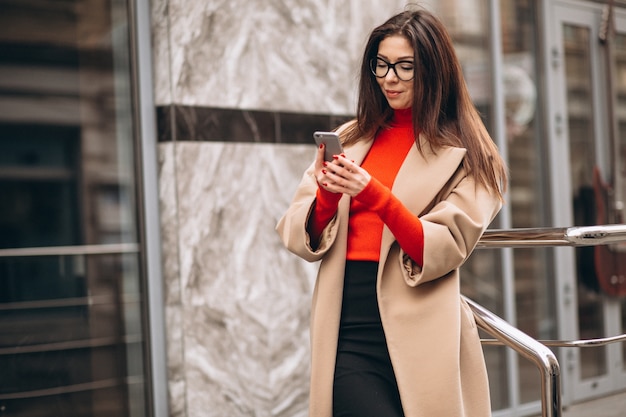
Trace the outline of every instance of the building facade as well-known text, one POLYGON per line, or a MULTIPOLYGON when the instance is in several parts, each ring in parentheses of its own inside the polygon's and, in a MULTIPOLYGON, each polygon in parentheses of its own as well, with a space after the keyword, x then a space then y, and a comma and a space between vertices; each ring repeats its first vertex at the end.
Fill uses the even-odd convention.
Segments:
MULTIPOLYGON (((314 152, 312 131, 334 128, 354 115, 358 63, 369 30, 406 6, 407 1, 335 0, 244 1, 144 0, 0 0, 0 365, 0 416, 115 416, 149 417, 245 416, 306 417, 309 367, 308 325, 311 296, 317 265, 302 262, 283 248, 274 230, 314 152)), ((511 182, 506 204, 491 228, 561 227, 623 222, 625 134, 626 3, 576 0, 433 0, 420 3, 442 17, 452 35, 472 97, 509 166, 511 182)), ((601 287, 607 271, 619 280, 623 248, 615 246, 600 254, 589 248, 478 249, 462 269, 463 293, 534 337, 541 339, 579 339, 626 333, 626 301, 601 287)), ((626 347, 612 345, 588 350, 559 349, 565 405, 626 390, 626 347)), ((494 416, 531 416, 539 413, 539 376, 533 365, 504 347, 485 346, 494 416)))

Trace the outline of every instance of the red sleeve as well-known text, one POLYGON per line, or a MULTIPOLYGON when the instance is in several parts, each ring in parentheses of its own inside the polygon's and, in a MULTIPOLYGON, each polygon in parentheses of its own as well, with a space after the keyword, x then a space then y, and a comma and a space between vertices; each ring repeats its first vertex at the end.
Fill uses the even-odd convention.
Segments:
POLYGON ((335 214, 337 210, 339 201, 343 195, 339 193, 333 193, 319 187, 317 188, 315 204, 310 217, 308 226, 308 230, 312 243, 316 244, 318 243, 323 231, 335 214))
POLYGON ((423 266, 423 258, 424 240, 422 224, 419 218, 408 210, 391 192, 390 189, 385 186, 376 179, 373 176, 367 186, 354 198, 366 205, 378 215, 391 231, 401 247, 411 258, 418 265, 423 266))

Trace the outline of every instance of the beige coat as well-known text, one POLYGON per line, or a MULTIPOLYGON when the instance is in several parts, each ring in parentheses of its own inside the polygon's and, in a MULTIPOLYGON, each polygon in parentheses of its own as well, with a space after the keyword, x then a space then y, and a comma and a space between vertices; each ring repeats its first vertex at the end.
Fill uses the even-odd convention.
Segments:
MULTIPOLYGON (((404 253, 387 227, 383 231, 377 282, 378 304, 389 351, 406 417, 485 417, 491 415, 487 377, 483 354, 472 313, 460 297, 459 268, 471 253, 480 237, 501 207, 498 196, 482 187, 477 187, 461 166, 466 150, 459 148, 444 148, 433 154, 426 145, 423 157, 414 145, 401 166, 391 191, 406 207, 421 218, 424 234, 424 266, 420 268, 404 253)), ((317 187, 312 165, 304 175, 290 207, 276 227, 287 249, 308 261, 322 260, 313 295, 311 323, 311 356, 310 417, 331 417, 333 380, 341 308, 350 198, 344 195, 340 201, 338 212, 324 232, 318 250, 312 251, 305 228, 317 187)), ((345 149, 347 156, 360 164, 373 142, 368 140, 345 149)))

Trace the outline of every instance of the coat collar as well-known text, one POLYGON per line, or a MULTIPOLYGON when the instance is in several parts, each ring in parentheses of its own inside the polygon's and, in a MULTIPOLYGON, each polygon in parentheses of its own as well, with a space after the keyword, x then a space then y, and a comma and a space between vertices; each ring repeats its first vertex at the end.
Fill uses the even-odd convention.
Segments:
MULTIPOLYGON (((400 168, 392 187, 392 192, 415 216, 421 216, 428 208, 439 193, 457 170, 466 153, 466 149, 462 148, 449 147, 443 148, 433 153, 429 146, 425 144, 424 137, 419 137, 422 142, 423 156, 415 146, 412 147, 400 168)), ((385 226, 383 230, 380 259, 381 265, 385 262, 387 254, 395 238, 389 229, 385 226)))
MULTIPOLYGON (((392 192, 409 210, 417 215, 421 214, 458 168, 466 153, 465 148, 446 147, 433 152, 424 137, 420 135, 423 154, 418 150, 416 145, 411 147, 399 170, 392 187, 392 192), (420 197, 415 198, 416 194, 420 197)), ((346 155, 360 165, 363 161, 373 143, 371 139, 358 142, 345 150, 346 155)))
POLYGON ((373 143, 373 139, 369 139, 367 140, 362 140, 346 148, 345 151, 346 155, 351 159, 355 161, 356 164, 361 165, 366 156, 370 149, 373 143))
MULTIPOLYGON (((393 194, 413 213, 417 216, 421 215, 429 206, 433 200, 457 170, 466 153, 466 148, 446 147, 433 152, 422 134, 420 138, 423 154, 418 150, 416 145, 411 147, 399 170, 392 187, 393 194)), ((360 165, 363 161, 372 145, 373 139, 358 142, 345 150, 346 155, 360 165)), ((396 239, 385 225, 383 230, 380 261, 383 265, 389 249, 396 239)), ((349 209, 349 198, 343 198, 341 208, 347 216, 349 209)))
POLYGON ((421 215, 431 202, 457 170, 467 152, 464 148, 446 147, 433 152, 421 135, 420 137, 423 153, 420 153, 416 145, 411 148, 399 170, 392 187, 393 194, 412 212, 416 215, 421 215), (416 192, 419 197, 416 199, 416 192))

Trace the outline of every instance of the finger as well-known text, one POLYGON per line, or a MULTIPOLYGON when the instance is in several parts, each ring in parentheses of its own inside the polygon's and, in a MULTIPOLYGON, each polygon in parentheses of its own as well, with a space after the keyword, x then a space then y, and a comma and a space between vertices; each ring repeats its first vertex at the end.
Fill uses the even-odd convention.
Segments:
POLYGON ((341 155, 337 160, 341 165, 342 167, 337 170, 337 174, 341 177, 343 181, 338 181, 341 185, 347 189, 347 193, 351 195, 356 195, 365 188, 371 179, 370 174, 364 169, 351 160, 341 155))
POLYGON ((336 161, 342 166, 350 171, 356 171, 359 166, 354 162, 356 161, 347 158, 345 154, 340 154, 342 155, 337 155, 336 161))
POLYGON ((315 161, 315 170, 319 172, 322 168, 324 163, 324 156, 325 146, 326 145, 322 144, 317 148, 317 151, 315 161))
POLYGON ((358 173, 358 166, 354 165, 348 166, 342 164, 340 160, 336 160, 332 163, 327 166, 329 172, 339 177, 349 180, 353 179, 355 173, 358 173))
POLYGON ((341 177, 331 170, 334 168, 330 166, 333 164, 323 161, 323 166, 316 175, 317 183, 323 188, 329 191, 336 192, 342 192, 341 187, 337 184, 337 180, 341 180, 341 177))
POLYGON ((334 159, 333 161, 324 163, 324 167, 328 173, 332 176, 342 176, 343 171, 343 168, 338 161, 334 159))

